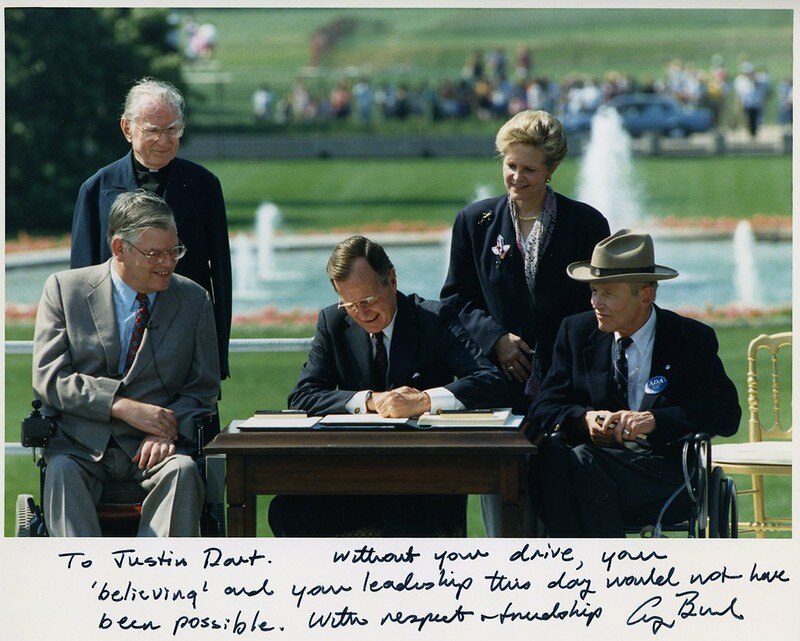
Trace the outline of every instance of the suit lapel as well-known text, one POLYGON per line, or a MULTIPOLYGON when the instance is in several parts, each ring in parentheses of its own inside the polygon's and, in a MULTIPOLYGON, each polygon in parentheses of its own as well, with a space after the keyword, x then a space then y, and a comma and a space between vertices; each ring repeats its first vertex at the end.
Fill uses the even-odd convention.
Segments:
POLYGON ((655 385, 656 391, 649 393, 645 391, 640 410, 645 411, 651 409, 664 391, 668 389, 673 367, 672 363, 675 355, 675 346, 682 344, 674 335, 674 328, 670 326, 669 321, 657 306, 653 306, 656 314, 656 323, 652 358, 648 381, 656 377, 664 377, 666 385, 655 385))
POLYGON ((609 406, 610 399, 608 394, 611 374, 611 347, 613 335, 609 333, 603 332, 595 328, 589 338, 589 345, 584 349, 583 356, 587 379, 587 387, 591 397, 593 408, 605 408, 609 406))
POLYGON ((349 352, 347 360, 355 370, 353 374, 357 384, 358 389, 371 389, 372 385, 372 379, 371 375, 372 365, 372 347, 370 338, 368 333, 363 329, 348 316, 345 320, 347 327, 344 334, 348 352, 349 352))
POLYGON ((183 164, 177 158, 172 161, 164 191, 164 199, 173 211, 179 229, 186 228, 198 222, 187 219, 195 209, 194 200, 199 192, 192 183, 192 176, 184 170, 183 164))
POLYGON ((110 187, 101 190, 101 198, 106 204, 106 211, 110 210, 111 206, 116 198, 122 193, 130 191, 136 191, 138 187, 133 169, 132 160, 132 151, 117 162, 110 187))
POLYGON ((104 351, 108 376, 117 376, 118 372, 121 349, 113 301, 113 291, 110 273, 110 260, 99 266, 89 282, 90 290, 87 296, 87 304, 104 351))
POLYGON ((412 379, 413 374, 412 369, 414 367, 419 349, 420 336, 416 316, 411 301, 404 295, 398 292, 397 296, 398 302, 398 309, 390 349, 388 379, 389 385, 395 387, 408 384, 412 379))
POLYGON ((177 293, 178 285, 173 278, 168 289, 157 294, 153 310, 148 324, 151 329, 146 329, 142 342, 125 380, 133 379, 152 361, 155 354, 168 333, 168 329, 171 325, 180 307, 180 301, 177 293))
POLYGON ((492 292, 492 296, 502 298, 507 297, 515 302, 512 307, 517 327, 529 327, 533 322, 535 310, 525 277, 524 264, 524 257, 516 242, 516 233, 507 202, 507 198, 503 198, 497 209, 496 216, 487 232, 485 252, 489 274, 498 269, 503 272, 503 278, 497 282, 497 288, 492 292), (498 265, 497 257, 491 250, 496 245, 499 236, 503 236, 503 243, 509 245, 509 249, 504 259, 500 260, 498 265))

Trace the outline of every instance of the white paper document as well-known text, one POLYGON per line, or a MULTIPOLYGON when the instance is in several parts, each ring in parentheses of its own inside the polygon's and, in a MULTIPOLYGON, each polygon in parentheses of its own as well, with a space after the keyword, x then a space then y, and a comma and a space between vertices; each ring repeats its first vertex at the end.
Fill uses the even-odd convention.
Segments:
POLYGON ((319 417, 293 417, 290 413, 285 417, 276 417, 275 415, 265 416, 254 416, 244 421, 238 425, 238 429, 242 431, 253 430, 283 429, 293 429, 312 428, 320 421, 319 417))
POLYGON ((419 426, 464 427, 474 428, 491 427, 515 428, 519 427, 524 417, 512 414, 510 408, 503 408, 494 410, 476 411, 469 410, 438 413, 425 413, 419 417, 418 422, 419 426))
POLYGON ((374 413, 363 413, 361 414, 334 414, 323 416, 319 422, 323 425, 346 425, 350 426, 355 425, 407 425, 410 419, 404 418, 386 418, 374 413))

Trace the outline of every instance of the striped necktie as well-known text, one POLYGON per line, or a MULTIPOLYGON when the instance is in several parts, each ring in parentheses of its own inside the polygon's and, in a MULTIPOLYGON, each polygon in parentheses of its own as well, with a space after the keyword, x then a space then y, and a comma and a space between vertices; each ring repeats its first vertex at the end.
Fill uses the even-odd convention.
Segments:
POLYGON ((138 293, 136 299, 140 305, 135 316, 134 325, 124 367, 123 374, 127 374, 133 362, 142 340, 144 331, 149 319, 150 314, 149 309, 149 301, 146 294, 138 293))

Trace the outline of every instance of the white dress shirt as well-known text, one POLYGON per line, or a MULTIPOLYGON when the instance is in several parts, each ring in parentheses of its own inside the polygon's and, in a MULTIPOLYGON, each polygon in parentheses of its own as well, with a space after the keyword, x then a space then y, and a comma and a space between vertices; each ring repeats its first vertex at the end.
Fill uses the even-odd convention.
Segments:
MULTIPOLYGON (((125 283, 117 272, 112 259, 110 266, 114 307, 119 338, 121 347, 118 373, 123 373, 128 350, 133 332, 135 320, 139 307, 136 297, 138 292, 125 283)), ((147 294, 151 315, 156 299, 156 291, 147 294)))
MULTIPOLYGON (((628 373, 628 405, 631 410, 638 410, 644 397, 646 384, 648 380, 651 367, 656 324, 656 314, 651 307, 650 316, 643 326, 629 337, 634 341, 626 350, 628 373)), ((615 331, 611 350, 612 368, 619 351, 618 339, 622 336, 615 331)))
MULTIPOLYGON (((445 387, 435 387, 424 391, 431 398, 431 414, 439 410, 456 410, 465 409, 464 404, 460 401, 445 387)), ((348 413, 364 413, 368 412, 366 405, 366 397, 369 390, 362 390, 354 394, 344 407, 348 413)), ((397 314, 397 310, 388 326, 382 330, 384 334, 383 338, 389 364, 391 351, 390 347, 397 314)), ((377 338, 371 334, 370 339, 372 347, 372 356, 375 357, 377 338)))

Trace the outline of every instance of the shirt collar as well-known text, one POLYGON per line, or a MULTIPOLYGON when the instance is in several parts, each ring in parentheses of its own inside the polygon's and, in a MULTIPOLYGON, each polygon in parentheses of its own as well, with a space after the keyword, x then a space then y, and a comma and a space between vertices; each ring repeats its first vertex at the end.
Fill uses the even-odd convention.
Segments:
MULTIPOLYGON (((633 344, 640 353, 644 353, 644 351, 653 339, 656 321, 656 315, 651 305, 650 314, 647 321, 635 332, 629 337, 633 340, 633 344)), ((618 342, 621 337, 618 331, 614 333, 615 342, 618 342)))
MULTIPOLYGON (((125 283, 121 277, 117 272, 113 258, 110 262, 110 271, 113 287, 115 294, 123 303, 125 309, 130 310, 138 309, 138 305, 135 300, 138 292, 125 283)), ((147 294, 150 310, 152 308, 156 298, 156 292, 152 292, 147 294)))
MULTIPOLYGON (((392 337, 396 320, 398 310, 396 309, 391 321, 382 331, 387 341, 391 342, 392 337)), ((370 337, 374 337, 373 333, 370 337)))

